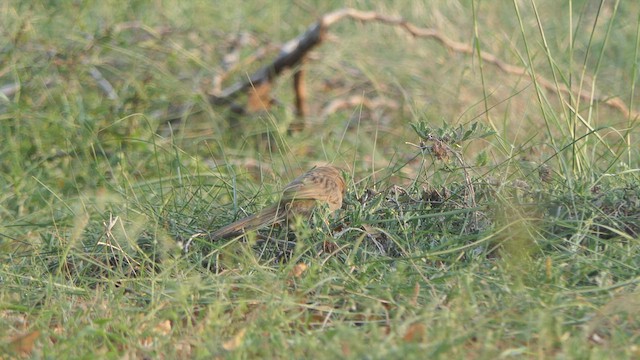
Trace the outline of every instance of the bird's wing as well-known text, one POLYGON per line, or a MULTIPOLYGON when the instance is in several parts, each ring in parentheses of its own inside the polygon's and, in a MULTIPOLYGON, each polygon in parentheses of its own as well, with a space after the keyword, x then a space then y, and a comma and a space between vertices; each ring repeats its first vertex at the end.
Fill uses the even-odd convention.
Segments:
POLYGON ((305 174, 297 178, 287 185, 284 189, 282 199, 283 201, 298 200, 325 200, 324 192, 322 188, 320 188, 321 184, 314 178, 307 176, 309 174, 305 174))
POLYGON ((272 205, 254 214, 227 225, 210 234, 210 238, 214 239, 225 238, 230 236, 234 236, 240 233, 253 230, 276 223, 282 220, 286 217, 286 210, 282 209, 276 205, 272 205))

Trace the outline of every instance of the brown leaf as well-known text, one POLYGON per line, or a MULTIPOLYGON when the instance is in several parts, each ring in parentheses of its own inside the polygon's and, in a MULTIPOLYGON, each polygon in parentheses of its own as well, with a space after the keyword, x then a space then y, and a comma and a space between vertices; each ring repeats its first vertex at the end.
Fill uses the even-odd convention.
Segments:
POLYGON ((346 358, 350 357, 351 353, 351 350, 347 341, 343 341, 341 344, 341 348, 343 356, 346 358))
POLYGON ((171 331, 172 327, 171 322, 170 320, 166 320, 162 322, 161 322, 155 326, 155 330, 160 334, 164 335, 168 335, 171 331))
POLYGON ((335 252, 339 249, 338 245, 334 242, 330 241, 323 241, 322 247, 323 245, 323 251, 326 253, 331 254, 335 252))
POLYGON ((440 141, 436 140, 433 145, 431 151, 432 149, 432 153, 436 158, 437 159, 441 161, 447 161, 449 157, 447 148, 442 141, 440 141))
POLYGON ((14 351, 23 355, 29 355, 32 351, 35 344, 36 339, 39 337, 40 333, 37 329, 34 331, 24 335, 19 336, 10 342, 10 346, 14 351))
POLYGON ((328 319, 326 313, 320 312, 315 312, 311 313, 308 319, 309 326, 310 325, 316 325, 321 324, 330 323, 330 319, 328 319))
POLYGON ((249 94, 247 104, 247 110, 251 113, 270 109, 271 101, 271 95, 270 97, 271 86, 270 82, 264 81, 254 86, 249 89, 249 94))
POLYGON ((404 336, 403 335, 403 340, 407 342, 420 342, 424 340, 426 331, 424 324, 420 323, 415 323, 410 325, 407 330, 404 336))
POLYGON ((295 277, 298 278, 308 269, 308 266, 306 264, 302 263, 297 263, 293 268, 289 274, 295 277))
POLYGON ((153 345, 154 341, 152 337, 144 337, 139 340, 140 345, 145 348, 151 348, 153 345))

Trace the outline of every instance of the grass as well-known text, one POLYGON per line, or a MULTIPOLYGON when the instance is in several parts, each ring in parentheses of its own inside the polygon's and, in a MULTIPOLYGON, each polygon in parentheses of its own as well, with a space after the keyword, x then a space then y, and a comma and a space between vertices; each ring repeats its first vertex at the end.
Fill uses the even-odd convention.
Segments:
MULTIPOLYGON (((353 3, 352 7, 401 15, 418 26, 433 27, 450 37, 551 81, 555 90, 545 89, 530 76, 509 75, 474 55, 451 52, 432 40, 415 38, 387 25, 344 21, 331 28, 331 37, 306 64, 310 112, 306 130, 290 135, 286 130, 294 120, 290 73, 275 82, 273 92, 280 104, 263 113, 241 116, 207 102, 212 75, 222 72, 222 59, 235 37, 245 36, 238 58, 249 59, 256 51, 294 38, 322 14, 342 6, 342 2, 219 4, 167 1, 153 4, 6 2, 1 5, 0 87, 19 86, 0 101, 0 357, 271 358, 636 358, 640 353, 639 293, 640 269, 640 196, 638 120, 600 102, 561 92, 562 87, 594 91, 594 97, 619 97, 632 111, 638 108, 639 6, 633 2, 441 2, 395 1, 380 5, 353 3), (186 255, 179 244, 273 202, 282 186, 299 173, 322 161, 343 167, 348 184, 344 208, 326 226, 320 219, 296 229, 296 237, 279 234, 270 242, 255 235, 212 244, 198 236, 186 255), (320 115, 329 102, 353 95, 388 99, 399 106, 352 107, 320 115), (193 110, 170 128, 160 120, 185 103, 193 110), (100 87, 95 70, 113 87, 112 95, 100 87)), ((243 78, 262 63, 241 63, 224 84, 243 78)))

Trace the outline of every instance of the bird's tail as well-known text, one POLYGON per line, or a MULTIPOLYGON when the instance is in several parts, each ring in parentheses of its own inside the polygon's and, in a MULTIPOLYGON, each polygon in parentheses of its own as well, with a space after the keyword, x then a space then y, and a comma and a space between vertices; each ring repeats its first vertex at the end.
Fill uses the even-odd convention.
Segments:
POLYGON ((286 210, 277 204, 264 209, 257 213, 241 219, 223 227, 210 234, 210 239, 215 240, 222 239, 241 234, 243 232, 250 231, 279 222, 286 217, 286 210))

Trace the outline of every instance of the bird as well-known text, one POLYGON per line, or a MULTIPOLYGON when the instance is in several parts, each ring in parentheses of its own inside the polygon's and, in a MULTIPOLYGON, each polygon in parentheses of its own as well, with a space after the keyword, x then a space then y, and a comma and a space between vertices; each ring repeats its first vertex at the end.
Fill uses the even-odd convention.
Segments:
POLYGON ((337 167, 327 165, 315 167, 296 178, 283 188, 281 199, 276 203, 260 211, 220 228, 209 235, 210 239, 214 240, 227 238, 277 223, 293 221, 297 217, 309 217, 318 206, 326 204, 330 214, 341 208, 346 185, 340 171, 337 167))

